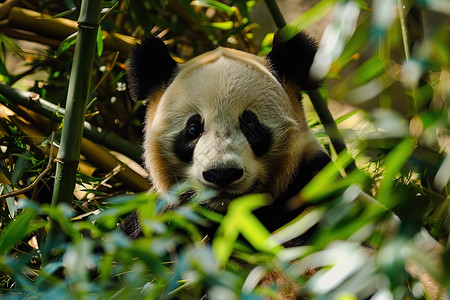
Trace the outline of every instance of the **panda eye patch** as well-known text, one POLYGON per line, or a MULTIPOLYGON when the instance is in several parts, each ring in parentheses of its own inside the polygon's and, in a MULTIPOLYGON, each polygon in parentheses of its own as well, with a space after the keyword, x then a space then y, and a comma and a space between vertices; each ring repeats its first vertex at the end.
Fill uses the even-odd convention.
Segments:
POLYGON ((255 113, 246 109, 239 118, 240 129, 246 138, 256 156, 261 156, 265 154, 270 148, 272 142, 272 138, 270 130, 266 126, 261 123, 255 113))
POLYGON ((185 162, 189 162, 192 160, 193 152, 198 141, 204 130, 204 126, 200 115, 197 114, 192 116, 188 119, 184 128, 176 137, 174 141, 173 148, 174 152, 178 158, 185 162))

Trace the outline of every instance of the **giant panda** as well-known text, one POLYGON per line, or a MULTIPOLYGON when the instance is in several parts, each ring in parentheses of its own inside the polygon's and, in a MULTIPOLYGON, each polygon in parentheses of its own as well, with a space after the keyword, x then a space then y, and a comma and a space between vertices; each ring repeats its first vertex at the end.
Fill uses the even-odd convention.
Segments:
MULTIPOLYGON (((186 180, 198 189, 205 188, 215 191, 215 196, 203 204, 206 208, 225 213, 229 203, 239 196, 251 193, 264 193, 271 196, 271 204, 254 212, 270 231, 276 230, 298 215, 299 211, 291 211, 287 205, 289 199, 296 195, 331 159, 315 138, 306 121, 300 91, 316 89, 319 84, 310 78, 309 70, 316 52, 316 43, 306 33, 300 33, 288 41, 284 41, 279 34, 275 34, 272 51, 266 56, 261 57, 238 50, 221 47, 194 58, 183 64, 175 63, 162 40, 155 37, 147 37, 133 48, 129 57, 129 91, 134 100, 145 100, 147 104, 144 143, 144 160, 154 188, 159 194, 164 194, 176 183, 186 180)), ((138 236, 140 231, 136 215, 125 224, 125 231, 132 237, 138 236)))
MULTIPOLYGON (((278 33, 274 38, 272 51, 264 58, 237 50, 221 47, 201 55, 183 64, 175 63, 162 40, 155 37, 147 37, 132 49, 129 59, 129 90, 133 99, 147 101, 147 108, 145 124, 144 159, 154 190, 163 195, 178 182, 189 181, 196 190, 203 188, 214 190, 216 195, 203 204, 209 209, 225 213, 229 203, 239 196, 251 193, 264 193, 270 195, 272 203, 254 212, 269 231, 274 231, 297 216, 302 208, 291 210, 287 204, 331 159, 316 139, 308 126, 303 109, 301 91, 316 89, 319 84, 309 77, 309 71, 316 52, 316 43, 303 32, 286 41, 278 33)), ((133 239, 141 234, 137 213, 132 213, 121 228, 133 239)), ((420 279, 429 291, 443 291, 435 283, 420 279)), ((413 274, 417 272, 413 265, 409 271, 413 274)), ((294 245, 308 241, 296 240, 294 245)), ((442 247, 436 247, 437 252, 442 253, 442 247)), ((190 190, 186 196, 193 196, 190 190)))

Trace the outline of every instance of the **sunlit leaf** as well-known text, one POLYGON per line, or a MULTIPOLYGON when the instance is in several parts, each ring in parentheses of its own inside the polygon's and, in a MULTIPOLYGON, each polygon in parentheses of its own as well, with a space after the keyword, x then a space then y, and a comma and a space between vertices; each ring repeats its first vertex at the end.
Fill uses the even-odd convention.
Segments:
POLYGON ((316 22, 328 14, 333 8, 337 0, 325 0, 319 2, 314 6, 292 21, 287 25, 281 29, 280 33, 285 40, 289 40, 298 33, 316 22))
POLYGON ((404 139, 390 152, 386 158, 384 163, 386 170, 382 181, 376 197, 382 204, 388 208, 393 207, 396 203, 396 199, 392 197, 393 193, 392 192, 393 187, 395 178, 400 170, 408 159, 414 150, 416 146, 415 140, 410 139, 404 139))
POLYGON ((215 28, 222 30, 229 30, 233 28, 233 22, 231 21, 227 21, 223 22, 212 22, 207 25, 209 25, 215 28))
POLYGON ((190 2, 192 3, 190 4, 194 6, 199 6, 203 7, 216 9, 216 10, 232 14, 234 13, 234 10, 229 6, 225 4, 218 1, 210 0, 198 0, 190 2))
POLYGON ((103 51, 103 45, 104 47, 103 40, 103 36, 101 26, 99 26, 98 30, 96 43, 97 45, 97 55, 100 57, 102 55, 103 51))
POLYGON ((232 201, 229 205, 228 210, 219 227, 213 242, 213 249, 219 263, 223 265, 227 262, 232 252, 234 244, 239 234, 242 234, 250 243, 254 247, 259 250, 274 252, 278 251, 277 243, 270 239, 270 233, 252 213, 252 211, 266 204, 266 199, 261 195, 254 194, 241 197, 232 201))
POLYGON ((360 10, 358 5, 352 1, 347 1, 345 2, 340 2, 334 6, 333 16, 331 21, 326 27, 322 37, 310 71, 311 75, 312 76, 317 79, 322 79, 328 73, 333 62, 342 54, 345 44, 352 35, 355 30, 360 10))

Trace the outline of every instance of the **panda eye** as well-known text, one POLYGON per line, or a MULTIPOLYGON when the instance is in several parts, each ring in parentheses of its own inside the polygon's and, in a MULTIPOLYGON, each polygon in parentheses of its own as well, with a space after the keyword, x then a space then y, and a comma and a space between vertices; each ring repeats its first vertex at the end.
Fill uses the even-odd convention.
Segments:
POLYGON ((247 122, 246 124, 247 128, 251 130, 255 128, 256 127, 255 123, 251 122, 247 122))
POLYGON ((188 125, 187 130, 190 136, 194 137, 198 137, 202 132, 202 124, 194 123, 188 125))
POLYGON ((190 139, 194 139, 201 135, 203 132, 203 128, 204 128, 201 116, 197 114, 190 117, 186 124, 185 132, 190 139))

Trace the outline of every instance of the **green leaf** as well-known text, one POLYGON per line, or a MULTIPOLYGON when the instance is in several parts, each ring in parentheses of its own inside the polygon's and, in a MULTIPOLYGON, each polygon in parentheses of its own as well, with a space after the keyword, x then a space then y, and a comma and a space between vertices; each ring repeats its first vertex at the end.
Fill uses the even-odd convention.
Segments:
MULTIPOLYGON (((17 212, 17 206, 15 202, 15 198, 13 197, 7 197, 6 200, 7 205, 9 213, 12 219, 14 219, 17 212)), ((13 191, 12 187, 6 184, 0 183, 0 195, 8 194, 9 193, 13 191)))
POLYGON ((396 175, 397 175, 400 170, 409 158, 413 152, 416 146, 414 139, 408 138, 400 142, 387 156, 385 160, 384 165, 386 169, 376 197, 378 201, 388 208, 392 208, 396 204, 396 200, 391 196, 393 196, 392 191, 396 175))
POLYGON ((58 56, 66 51, 73 45, 76 43, 77 32, 75 32, 62 41, 56 53, 56 56, 58 56))
POLYGON ((31 220, 36 217, 37 213, 36 211, 26 209, 17 218, 10 223, 8 225, 5 229, 3 229, 0 235, 0 255, 6 255, 11 249, 13 247, 30 233, 42 227, 46 223, 42 222, 31 224, 31 220))
POLYGON ((14 166, 11 177, 11 185, 14 186, 20 181, 27 170, 28 167, 31 162, 31 159, 32 155, 27 151, 25 152, 24 152, 20 155, 19 156, 14 166))
POLYGON ((352 86, 357 87, 362 85, 368 82, 384 73, 387 62, 376 55, 368 60, 356 70, 352 73, 351 82, 352 86))
POLYGON ((222 30, 229 30, 233 28, 233 21, 227 21, 223 22, 212 22, 206 25, 209 26, 222 30))
POLYGON ((103 51, 104 46, 103 41, 103 37, 102 33, 101 26, 99 26, 97 36, 97 55, 100 57, 103 51))
POLYGON ((11 79, 8 71, 7 71, 5 63, 4 63, 2 58, 0 56, 0 80, 5 82, 7 84, 9 83, 11 79))
POLYGON ((55 207, 46 206, 48 207, 43 207, 43 211, 49 215, 51 219, 52 219, 56 222, 56 226, 58 226, 62 232, 66 233, 73 241, 77 241, 82 238, 82 234, 74 228, 74 224, 70 220, 73 214, 73 211, 71 207, 64 203, 62 203, 55 207))
POLYGON ((234 14, 234 10, 229 6, 223 3, 217 1, 211 0, 196 0, 198 1, 193 1, 192 0, 191 5, 216 9, 214 10, 225 12, 230 14, 234 14))
MULTIPOLYGON (((341 180, 341 174, 339 169, 345 169, 353 160, 352 158, 346 151, 342 151, 334 162, 330 163, 317 174, 303 189, 300 193, 300 196, 298 200, 303 201, 303 200, 312 201, 319 199, 321 199, 331 193, 349 184, 345 180, 341 180)), ((294 202, 291 204, 295 204, 294 202)))
POLYGON ((212 244, 213 249, 218 261, 222 266, 225 265, 232 253, 235 241, 241 233, 255 249, 268 252, 274 254, 280 250, 280 247, 274 240, 270 239, 270 233, 252 213, 252 211, 267 204, 267 199, 264 195, 258 194, 251 194, 233 200, 229 205, 227 214, 224 217, 219 227, 216 235, 212 244))
POLYGON ((323 0, 325 1, 320 1, 314 6, 308 10, 281 29, 280 33, 285 40, 289 40, 301 31, 305 29, 327 15, 333 8, 336 0, 323 0))
POLYGON ((23 57, 23 51, 15 42, 5 35, 4 34, 0 34, 0 42, 3 43, 6 48, 7 49, 14 52, 14 53, 18 54, 23 57))

